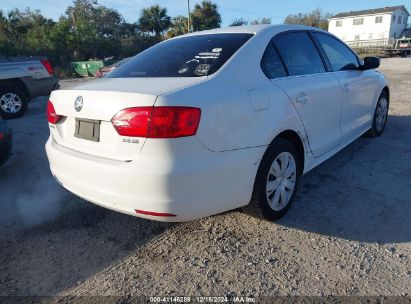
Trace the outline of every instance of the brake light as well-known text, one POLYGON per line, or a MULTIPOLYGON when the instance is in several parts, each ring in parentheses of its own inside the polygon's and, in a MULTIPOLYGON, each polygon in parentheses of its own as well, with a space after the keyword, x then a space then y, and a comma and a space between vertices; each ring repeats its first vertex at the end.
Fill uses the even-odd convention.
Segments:
POLYGON ((56 124, 61 120, 63 116, 56 114, 56 112, 53 105, 51 101, 49 99, 47 106, 47 114, 48 122, 52 124, 56 124))
POLYGON ((44 60, 40 60, 40 62, 41 62, 43 66, 47 71, 50 75, 53 75, 53 69, 49 61, 45 59, 44 60))
POLYGON ((118 133, 123 136, 155 138, 175 138, 192 136, 196 134, 200 120, 201 112, 200 108, 186 107, 137 107, 122 110, 113 117, 112 122, 118 133))

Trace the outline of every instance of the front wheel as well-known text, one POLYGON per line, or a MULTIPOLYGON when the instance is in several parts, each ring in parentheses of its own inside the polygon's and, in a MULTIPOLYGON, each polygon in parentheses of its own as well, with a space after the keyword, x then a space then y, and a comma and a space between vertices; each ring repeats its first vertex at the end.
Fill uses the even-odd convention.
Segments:
POLYGON ((372 126, 368 132, 368 136, 375 137, 380 136, 383 132, 385 128, 387 121, 388 117, 389 105, 388 96, 386 92, 384 92, 386 91, 382 92, 377 103, 376 109, 374 115, 372 126))
POLYGON ((302 172, 301 167, 300 156, 293 144, 286 140, 282 139, 276 139, 267 150, 262 160, 258 170, 255 182, 254 189, 251 201, 249 205, 245 207, 246 212, 263 217, 269 220, 275 220, 284 216, 290 208, 294 200, 297 191, 300 173, 302 172))
POLYGON ((5 119, 12 119, 20 117, 24 115, 27 111, 29 98, 23 90, 17 87, 11 88, 8 87, 4 88, 0 88, 0 116, 5 119))

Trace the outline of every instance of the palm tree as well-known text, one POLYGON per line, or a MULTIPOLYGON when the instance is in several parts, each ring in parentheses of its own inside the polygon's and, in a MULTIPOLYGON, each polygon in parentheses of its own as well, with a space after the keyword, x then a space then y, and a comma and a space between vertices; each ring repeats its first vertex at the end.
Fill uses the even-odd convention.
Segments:
POLYGON ((170 27, 171 23, 171 17, 167 15, 167 8, 162 8, 158 5, 154 5, 147 8, 142 9, 138 23, 141 30, 145 32, 155 33, 156 38, 160 38, 162 33, 170 27))
POLYGON ((188 33, 188 18, 184 16, 177 16, 173 18, 173 21, 170 29, 167 33, 167 36, 170 38, 174 37, 188 33))
POLYGON ((192 13, 192 26, 194 31, 206 30, 208 29, 219 28, 221 24, 221 15, 219 14, 217 5, 210 1, 206 0, 201 2, 201 4, 196 4, 194 9, 192 13))

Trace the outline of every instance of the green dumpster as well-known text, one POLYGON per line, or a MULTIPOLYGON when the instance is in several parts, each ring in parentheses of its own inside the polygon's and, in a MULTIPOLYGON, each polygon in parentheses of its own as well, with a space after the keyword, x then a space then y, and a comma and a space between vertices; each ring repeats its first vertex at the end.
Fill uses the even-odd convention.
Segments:
POLYGON ((92 76, 96 76, 96 74, 97 70, 103 67, 104 67, 104 65, 102 61, 88 61, 87 64, 87 68, 88 74, 92 76))
POLYGON ((78 75, 79 76, 88 76, 87 63, 88 62, 71 62, 71 65, 74 71, 74 73, 78 75))

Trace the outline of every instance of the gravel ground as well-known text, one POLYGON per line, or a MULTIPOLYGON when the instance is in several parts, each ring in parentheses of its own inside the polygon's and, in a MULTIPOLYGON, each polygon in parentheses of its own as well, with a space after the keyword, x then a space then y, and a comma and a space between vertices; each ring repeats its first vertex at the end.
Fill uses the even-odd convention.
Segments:
MULTIPOLYGON (((304 176, 299 194, 292 209, 285 218, 275 223, 263 221, 235 211, 187 223, 173 224, 154 222, 119 214, 90 204, 61 189, 50 176, 43 146, 49 134, 45 114, 45 99, 39 99, 31 104, 26 117, 9 122, 15 134, 14 156, 0 171, 0 296, 14 295, 29 296, 81 295, 148 296, 183 295, 223 296, 227 295, 270 296, 292 295, 311 296, 326 295, 343 296, 411 296, 411 58, 384 59, 381 69, 390 79, 392 95, 389 122, 384 136, 374 139, 362 137, 334 157, 304 176)), ((79 80, 62 81, 62 87, 71 85, 79 80)))

